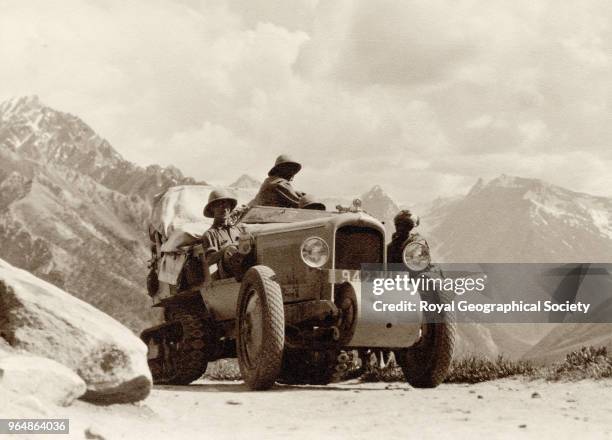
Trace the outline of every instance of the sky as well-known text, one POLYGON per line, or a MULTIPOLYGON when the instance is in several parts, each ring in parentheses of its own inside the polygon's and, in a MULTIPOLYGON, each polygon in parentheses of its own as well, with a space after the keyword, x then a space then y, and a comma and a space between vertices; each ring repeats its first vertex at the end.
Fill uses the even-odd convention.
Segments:
POLYGON ((176 166, 187 175, 216 184, 229 184, 244 172, 262 181, 279 153, 288 153, 304 165, 294 182, 299 189, 323 197, 357 195, 378 184, 400 204, 423 203, 433 198, 465 193, 480 176, 486 179, 505 174, 537 178, 577 191, 612 196, 612 3, 607 0, 558 1, 540 0, 362 0, 129 1, 101 0, 22 1, 0 0, 0 101, 16 96, 37 94, 47 106, 78 115, 129 160, 144 166, 155 163, 176 166))

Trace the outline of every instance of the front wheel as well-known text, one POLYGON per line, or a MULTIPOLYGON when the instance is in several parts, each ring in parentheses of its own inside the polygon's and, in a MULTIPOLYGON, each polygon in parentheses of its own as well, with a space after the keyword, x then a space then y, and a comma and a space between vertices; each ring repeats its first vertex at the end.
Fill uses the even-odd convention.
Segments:
MULTIPOLYGON (((443 312, 439 314, 433 312, 425 316, 425 321, 422 326, 420 339, 411 347, 396 351, 396 358, 403 371, 405 378, 410 385, 419 388, 433 388, 442 383, 446 376, 450 367, 453 353, 456 330, 455 315, 451 312, 443 312)), ((431 292, 429 300, 438 303, 450 303, 450 297, 448 293, 431 292)))
POLYGON ((271 388, 279 375, 282 365, 285 331, 283 298, 280 286, 274 279, 275 275, 271 269, 265 266, 260 265, 249 268, 243 278, 238 300, 237 321, 238 332, 236 341, 237 355, 242 377, 249 388, 255 390, 263 390, 271 388))

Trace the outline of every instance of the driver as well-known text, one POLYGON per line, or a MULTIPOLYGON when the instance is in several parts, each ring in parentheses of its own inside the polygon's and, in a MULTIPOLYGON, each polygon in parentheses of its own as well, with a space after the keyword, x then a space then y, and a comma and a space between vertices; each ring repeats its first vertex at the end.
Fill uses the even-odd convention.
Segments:
POLYGON ((268 176, 262 184, 258 193, 250 204, 252 206, 256 206, 254 205, 293 208, 299 208, 300 199, 305 193, 295 190, 291 183, 292 179, 301 170, 301 164, 293 160, 287 155, 280 155, 276 160, 275 164, 269 171, 268 176))
POLYGON ((401 210, 394 218, 394 223, 396 230, 392 237, 391 241, 387 247, 387 263, 403 263, 403 258, 402 256, 404 247, 410 242, 414 240, 419 235, 411 233, 412 229, 419 224, 419 220, 414 221, 411 211, 407 210, 401 210))
POLYGON ((241 254, 238 253, 237 247, 241 230, 238 226, 234 225, 230 222, 230 214, 237 204, 237 200, 229 194, 226 190, 220 189, 216 189, 211 192, 209 196, 208 202, 203 211, 204 216, 210 218, 214 218, 212 226, 205 232, 202 238, 202 244, 208 265, 217 264, 218 269, 214 277, 217 278, 226 278, 233 275, 240 263, 241 254))

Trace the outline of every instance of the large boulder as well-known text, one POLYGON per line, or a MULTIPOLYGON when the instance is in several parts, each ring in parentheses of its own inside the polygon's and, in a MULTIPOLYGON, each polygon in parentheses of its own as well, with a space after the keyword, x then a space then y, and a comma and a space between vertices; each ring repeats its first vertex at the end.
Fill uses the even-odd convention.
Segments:
POLYGON ((53 360, 37 356, 13 354, 14 355, 0 356, 0 388, 5 392, 12 392, 22 398, 26 396, 34 396, 41 400, 63 406, 68 406, 77 398, 83 395, 86 391, 86 384, 75 372, 63 365, 53 360))
POLYGON ((5 339, 12 347, 54 360, 66 366, 78 374, 86 383, 87 389, 82 399, 103 404, 124 403, 142 400, 149 394, 152 384, 151 376, 146 359, 146 346, 132 332, 103 312, 23 270, 17 269, 0 259, 0 337, 5 339))

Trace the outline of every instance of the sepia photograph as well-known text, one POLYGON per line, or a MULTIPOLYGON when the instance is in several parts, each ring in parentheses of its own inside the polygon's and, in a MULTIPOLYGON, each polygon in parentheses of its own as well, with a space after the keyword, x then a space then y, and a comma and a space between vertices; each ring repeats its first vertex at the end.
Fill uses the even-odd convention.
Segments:
POLYGON ((612 3, 602 0, 571 2, 541 0, 0 0, 0 436, 9 438, 126 439, 354 439, 389 438, 446 439, 612 439, 612 3))

